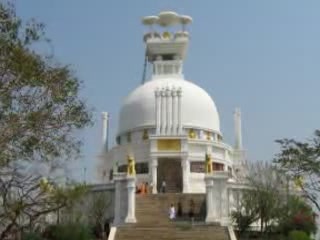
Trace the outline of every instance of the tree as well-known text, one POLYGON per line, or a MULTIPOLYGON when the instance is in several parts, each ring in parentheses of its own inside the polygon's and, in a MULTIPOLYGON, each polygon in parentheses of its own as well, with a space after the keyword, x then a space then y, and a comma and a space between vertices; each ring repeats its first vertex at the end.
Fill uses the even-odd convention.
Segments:
POLYGON ((237 226, 239 233, 240 236, 244 236, 242 235, 249 230, 251 225, 258 220, 258 214, 257 210, 254 206, 256 205, 256 201, 253 190, 244 190, 242 193, 240 202, 239 206, 237 210, 232 212, 231 216, 233 220, 237 226))
POLYGON ((1 131, 0 148, 0 239, 4 239, 13 228, 22 229, 26 223, 31 224, 41 217, 66 205, 77 193, 79 189, 75 187, 65 188, 58 187, 54 182, 43 183, 41 174, 24 170, 31 166, 46 163, 52 169, 59 167, 65 160, 78 158, 81 142, 75 137, 75 133, 91 123, 91 114, 86 104, 79 96, 79 91, 82 85, 75 75, 70 66, 59 63, 52 55, 47 56, 36 51, 38 43, 49 42, 45 35, 44 25, 33 20, 24 23, 16 14, 14 6, 0 1, 0 127, 1 131))
POLYGON ((296 185, 298 185, 307 199, 312 202, 319 212, 320 211, 320 207, 318 199, 318 196, 320 192, 320 130, 316 130, 312 139, 302 142, 292 139, 283 139, 275 141, 280 144, 280 153, 276 157, 274 161, 277 165, 283 169, 290 177, 290 178, 295 180, 296 185))
POLYGON ((69 159, 75 157, 79 150, 80 143, 74 136, 75 131, 84 128, 90 123, 91 115, 84 101, 79 98, 79 91, 81 83, 75 76, 69 66, 58 63, 53 56, 43 56, 33 50, 37 43, 47 41, 44 32, 44 25, 32 20, 23 25, 12 6, 0 2, 0 127, 1 131, 0 148, 0 166, 6 166, 11 162, 20 160, 27 161, 51 161, 55 159, 69 159))
POLYGON ((309 237, 311 233, 315 233, 317 228, 313 209, 300 197, 294 195, 290 195, 286 204, 283 208, 279 213, 279 216, 277 230, 283 234, 288 235, 292 231, 298 230, 305 232, 309 237))
POLYGON ((251 165, 249 169, 249 173, 247 178, 250 186, 252 186, 252 190, 251 194, 254 196, 253 205, 260 221, 260 228, 261 232, 266 232, 270 226, 278 216, 277 215, 281 206, 285 199, 285 179, 279 170, 270 164, 266 162, 258 162, 251 165))
POLYGON ((283 177, 279 170, 267 162, 257 162, 248 165, 248 174, 246 178, 248 184, 250 188, 242 193, 239 209, 235 212, 232 215, 238 226, 240 233, 242 233, 246 231, 252 223, 259 221, 260 231, 263 234, 267 233, 277 220, 279 216, 278 213, 279 213, 285 199, 285 184, 283 180, 283 177))
POLYGON ((30 230, 34 229, 39 223, 43 226, 44 221, 43 217, 45 217, 50 213, 55 213, 62 208, 72 205, 77 200, 86 192, 86 187, 81 185, 60 187, 49 181, 47 179, 36 176, 22 174, 17 168, 6 172, 2 171, 0 172, 2 176, 6 175, 6 178, 0 178, 0 197, 1 201, 0 214, 0 240, 5 239, 12 229, 21 230, 26 228, 30 230))
POLYGON ((93 220, 95 225, 98 229, 99 235, 101 234, 102 235, 102 239, 104 239, 104 232, 105 234, 104 228, 106 221, 106 214, 111 204, 111 196, 109 192, 95 192, 97 193, 92 193, 91 200, 89 206, 89 215, 92 220, 93 220))

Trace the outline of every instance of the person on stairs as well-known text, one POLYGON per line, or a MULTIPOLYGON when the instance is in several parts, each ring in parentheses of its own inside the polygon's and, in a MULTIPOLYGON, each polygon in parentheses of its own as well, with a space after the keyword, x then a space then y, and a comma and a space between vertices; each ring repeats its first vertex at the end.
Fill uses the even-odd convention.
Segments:
POLYGON ((161 192, 164 193, 166 192, 166 183, 163 179, 161 186, 161 192))
POLYGON ((169 211, 169 218, 170 220, 174 220, 176 217, 176 213, 175 208, 173 204, 171 204, 169 211))
POLYGON ((182 205, 180 201, 179 201, 177 205, 177 217, 180 218, 182 217, 182 205))
POLYGON ((193 226, 194 220, 194 214, 195 208, 195 204, 192 198, 190 201, 190 203, 189 216, 192 224, 193 226))

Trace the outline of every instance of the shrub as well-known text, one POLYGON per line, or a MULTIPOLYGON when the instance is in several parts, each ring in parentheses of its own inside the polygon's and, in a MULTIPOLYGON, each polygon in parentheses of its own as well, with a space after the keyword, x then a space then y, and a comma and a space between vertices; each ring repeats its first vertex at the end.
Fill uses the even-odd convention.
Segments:
POLYGON ((231 216, 233 220, 236 224, 238 228, 239 232, 240 236, 241 235, 245 232, 250 229, 250 225, 254 222, 255 219, 254 216, 250 215, 247 215, 243 214, 239 211, 233 211, 231 214, 231 216))
POLYGON ((77 224, 71 223, 70 224, 58 225, 54 225, 49 227, 46 232, 46 238, 50 240, 89 240, 93 238, 92 234, 90 230, 87 226, 81 224, 77 224))
POLYGON ((309 205, 299 198, 295 197, 290 197, 287 205, 281 215, 282 216, 279 220, 279 224, 278 228, 279 232, 284 233, 282 234, 288 235, 292 231, 296 230, 297 231, 303 231, 309 235, 316 232, 317 228, 314 213, 309 205))
POLYGON ((289 234, 289 238, 287 239, 292 240, 311 240, 311 238, 307 235, 308 234, 302 231, 291 231, 289 234))
POLYGON ((39 233, 35 232, 25 232, 27 233, 23 233, 22 236, 22 240, 43 240, 43 239, 39 233))

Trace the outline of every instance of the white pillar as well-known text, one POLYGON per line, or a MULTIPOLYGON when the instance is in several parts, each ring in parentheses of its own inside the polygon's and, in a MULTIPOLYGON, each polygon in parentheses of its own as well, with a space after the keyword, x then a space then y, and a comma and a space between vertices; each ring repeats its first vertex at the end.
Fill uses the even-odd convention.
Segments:
POLYGON ((135 187, 136 189, 135 182, 135 176, 127 176, 127 190, 128 208, 127 215, 125 221, 127 223, 136 223, 135 210, 135 187))
POLYGON ((183 193, 189 193, 190 189, 189 191, 189 183, 190 179, 189 181, 190 171, 190 163, 187 157, 183 157, 181 162, 183 174, 183 193))
POLYGON ((182 134, 182 129, 181 114, 181 94, 182 96, 181 92, 181 88, 179 88, 177 92, 178 100, 178 131, 177 129, 178 134, 182 134))
POLYGON ((216 221, 215 216, 214 202, 213 195, 213 181, 212 177, 208 175, 209 176, 205 176, 206 192, 206 220, 204 220, 208 223, 212 223, 216 221))
POLYGON ((176 135, 177 131, 177 112, 176 108, 177 92, 175 88, 173 86, 172 93, 172 135, 176 135))
POLYGON ((227 226, 230 224, 229 213, 229 197, 227 185, 227 178, 224 178, 220 180, 221 201, 221 225, 223 226, 227 226))
POLYGON ((160 98, 160 94, 159 89, 156 89, 155 92, 155 111, 156 119, 155 117, 156 125, 156 134, 159 135, 160 133, 160 115, 161 111, 160 106, 161 108, 160 98))
POLYGON ((166 103, 165 99, 166 101, 165 94, 165 89, 162 89, 161 92, 161 135, 165 135, 167 125, 166 127, 166 103))
POLYGON ((220 224, 225 226, 229 224, 229 220, 228 215, 229 204, 227 194, 227 186, 228 172, 215 172, 210 176, 213 180, 213 186, 214 184, 213 191, 214 212, 215 222, 220 222, 220 224))
POLYGON ((152 183, 152 193, 155 194, 157 193, 157 170, 158 162, 156 157, 155 157, 151 159, 151 167, 152 183))
POLYGON ((166 130, 166 135, 170 135, 171 131, 171 109, 170 105, 171 101, 170 96, 170 90, 168 86, 166 89, 166 121, 167 125, 166 130))
POLYGON ((121 208, 122 210, 121 203, 121 178, 120 180, 117 176, 117 174, 114 175, 115 191, 115 201, 114 216, 114 220, 113 224, 117 226, 118 225, 121 223, 121 208))
POLYGON ((241 120, 241 112, 239 108, 236 108, 234 114, 235 133, 235 149, 238 150, 242 150, 242 137, 241 120))
POLYGON ((108 112, 102 112, 102 141, 103 149, 104 151, 108 150, 108 128, 109 116, 108 112))

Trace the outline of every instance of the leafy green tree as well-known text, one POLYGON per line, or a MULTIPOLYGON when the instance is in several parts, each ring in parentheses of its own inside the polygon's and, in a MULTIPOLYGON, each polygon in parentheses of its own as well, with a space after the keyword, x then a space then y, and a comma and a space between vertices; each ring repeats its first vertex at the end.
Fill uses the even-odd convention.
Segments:
POLYGON ((231 216, 233 220, 237 226, 239 233, 240 236, 243 236, 250 228, 251 224, 258 220, 258 212, 256 207, 256 200, 254 194, 254 190, 245 190, 247 191, 243 191, 238 209, 232 212, 231 216))
POLYGON ((92 220, 92 224, 96 226, 98 231, 99 235, 101 235, 103 239, 105 234, 104 227, 106 220, 106 214, 111 204, 111 197, 110 192, 99 192, 95 193, 92 193, 91 202, 90 200, 89 209, 89 215, 92 220))
POLYGON ((311 201, 318 211, 320 211, 320 207, 318 198, 320 191, 320 130, 316 130, 312 139, 303 142, 292 139, 283 139, 275 141, 280 144, 280 153, 276 157, 274 161, 280 168, 284 170, 286 174, 290 176, 291 179, 294 179, 295 183, 300 189, 306 198, 311 201))
POLYGON ((268 232, 278 217, 278 213, 282 206, 282 204, 285 200, 285 184, 284 177, 280 171, 269 163, 265 162, 258 162, 250 165, 249 168, 249 172, 247 177, 248 183, 252 188, 251 192, 253 200, 251 200, 250 205, 247 206, 251 211, 256 213, 258 218, 260 222, 260 230, 262 234, 268 232))
POLYGON ((0 186, 2 190, 0 193, 0 198, 2 202, 0 209, 0 240, 5 239, 13 229, 20 231, 24 229, 34 230, 38 225, 42 226, 45 221, 45 219, 51 212, 55 216, 60 209, 73 205, 87 190, 86 186, 78 185, 65 186, 63 187, 57 186, 52 182, 37 176, 29 176, 20 175, 19 172, 11 172, 4 181, 0 178, 0 186))
POLYGON ((287 203, 285 203, 283 207, 282 212, 279 212, 279 217, 277 229, 280 232, 285 235, 287 235, 292 231, 296 230, 305 232, 309 237, 311 233, 315 233, 317 228, 315 218, 314 212, 312 209, 301 197, 292 195, 293 196, 289 196, 287 203))
POLYGON ((48 56, 36 51, 38 44, 49 43, 44 30, 44 25, 33 20, 24 22, 16 14, 15 7, 1 0, 0 5, 0 127, 1 131, 0 148, 0 240, 5 239, 12 229, 22 229, 27 224, 32 225, 38 220, 68 204, 81 192, 77 186, 65 188, 58 187, 55 183, 50 181, 44 184, 41 174, 26 170, 32 165, 46 164, 51 168, 60 167, 63 160, 76 159, 79 154, 81 143, 76 137, 76 132, 91 124, 91 114, 86 104, 79 96, 81 85, 70 66, 59 63, 52 55, 48 56))
POLYGON ((44 25, 33 20, 24 24, 16 14, 14 7, 0 2, 0 9, 0 127, 1 131, 0 148, 0 166, 5 166, 14 161, 51 161, 55 159, 67 159, 74 158, 79 152, 80 142, 73 136, 76 131, 85 127, 90 123, 91 115, 84 101, 79 98, 79 91, 81 83, 75 76, 70 67, 57 62, 53 56, 44 56, 33 50, 37 44, 46 41, 44 30, 44 25))
POLYGON ((311 239, 305 232, 301 231, 293 231, 289 233, 289 235, 288 240, 311 240, 311 239))

